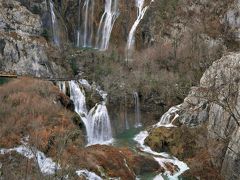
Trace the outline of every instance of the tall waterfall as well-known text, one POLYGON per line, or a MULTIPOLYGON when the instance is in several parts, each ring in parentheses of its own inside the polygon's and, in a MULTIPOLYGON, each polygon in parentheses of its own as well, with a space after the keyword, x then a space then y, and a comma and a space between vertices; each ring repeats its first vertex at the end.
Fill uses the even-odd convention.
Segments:
POLYGON ((108 49, 110 38, 113 27, 114 24, 119 14, 118 5, 118 0, 105 0, 105 10, 101 18, 100 23, 97 34, 97 42, 96 47, 101 50, 105 50, 108 49))
POLYGON ((50 11, 51 15, 52 27, 53 40, 54 44, 55 44, 59 46, 60 44, 60 42, 58 32, 58 28, 59 28, 56 16, 54 10, 54 2, 53 4, 52 0, 48 1, 50 2, 50 11))
POLYGON ((94 13, 94 0, 85 0, 83 8, 84 12, 84 26, 83 43, 83 47, 92 47, 93 30, 94 13))
POLYGON ((98 49, 102 51, 107 50, 108 48, 112 30, 115 22, 119 14, 118 4, 119 4, 118 0, 105 0, 104 5, 104 11, 101 17, 98 27, 95 27, 94 20, 98 19, 94 13, 95 9, 94 7, 95 5, 95 0, 78 0, 78 18, 76 34, 76 46, 79 47, 90 47, 98 49), (97 29, 97 32, 94 31, 94 29, 97 29))
POLYGON ((132 27, 129 33, 127 42, 126 53, 126 57, 127 55, 126 59, 129 60, 131 58, 133 49, 134 48, 135 38, 135 33, 138 26, 140 22, 143 18, 147 9, 148 9, 148 6, 147 6, 143 8, 144 4, 144 0, 135 0, 135 5, 137 8, 137 18, 132 27))
POLYGON ((135 92, 133 93, 135 105, 135 127, 141 127, 142 126, 141 121, 141 116, 140 107, 139 96, 137 92, 135 92))
POLYGON ((70 96, 71 100, 73 100, 75 106, 75 110, 79 115, 82 119, 85 125, 87 134, 88 142, 89 145, 96 144, 102 144, 112 139, 112 134, 110 120, 105 102, 101 102, 91 109, 89 113, 86 107, 86 101, 85 96, 83 90, 81 90, 77 82, 75 81, 71 81, 69 82, 70 92, 70 96))
POLYGON ((76 46, 79 47, 80 47, 81 38, 80 40, 81 37, 81 33, 80 35, 81 31, 81 27, 80 29, 81 23, 81 0, 79 0, 78 3, 78 20, 77 33, 76 46))

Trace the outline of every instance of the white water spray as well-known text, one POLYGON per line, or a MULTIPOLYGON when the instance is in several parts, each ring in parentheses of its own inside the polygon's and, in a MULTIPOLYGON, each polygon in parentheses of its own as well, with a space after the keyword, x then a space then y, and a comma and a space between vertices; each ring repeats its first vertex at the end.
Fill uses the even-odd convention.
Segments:
POLYGON ((96 48, 97 48, 103 51, 107 49, 108 49, 110 38, 114 23, 119 15, 118 2, 118 0, 105 0, 105 9, 100 21, 100 23, 97 34, 97 41, 96 48))
POLYGON ((140 107, 139 96, 137 92, 134 92, 133 94, 135 105, 135 127, 141 127, 142 126, 141 121, 141 114, 140 107))
MULTIPOLYGON (((148 153, 152 155, 155 160, 159 163, 159 165, 165 169, 165 173, 164 173, 168 178, 169 179, 177 180, 180 175, 184 172, 190 168, 183 162, 174 157, 172 157, 166 153, 160 153, 153 151, 150 147, 145 145, 144 143, 145 139, 149 136, 149 133, 147 131, 143 131, 134 137, 134 140, 138 143, 142 151, 148 153), (165 165, 165 163, 171 163, 175 165, 179 168, 179 171, 178 171, 173 174, 171 173, 165 165)), ((162 178, 162 174, 158 174, 154 179, 154 180, 158 180, 162 178)))
MULTIPOLYGON (((83 18, 84 20, 83 25, 84 23, 83 38, 83 47, 92 47, 93 30, 94 13, 94 0, 85 0, 83 7, 84 16, 83 18)), ((80 35, 80 32, 79 33, 80 35)))
POLYGON ((80 47, 81 37, 81 33, 80 35, 81 31, 81 27, 80 29, 81 25, 81 0, 79 0, 78 3, 78 22, 77 33, 76 46, 79 47, 80 47))
POLYGON ((182 105, 176 105, 178 106, 174 106, 170 108, 167 112, 162 115, 160 120, 155 126, 155 127, 166 126, 174 126, 173 123, 179 116, 177 112, 180 110, 181 106, 182 105))
POLYGON ((99 104, 90 110, 89 115, 88 117, 89 121, 90 132, 88 137, 89 141, 89 144, 103 144, 107 141, 111 140, 112 138, 112 134, 110 120, 107 109, 104 102, 101 104, 99 104))
POLYGON ((132 27, 129 33, 128 40, 127 39, 126 55, 127 56, 126 59, 129 60, 131 58, 133 49, 134 49, 135 37, 135 33, 138 26, 140 22, 143 18, 145 14, 145 13, 149 6, 147 6, 143 8, 144 4, 144 0, 135 0, 135 5, 137 8, 137 18, 132 27))
POLYGON ((60 43, 58 35, 58 32, 57 34, 58 30, 58 24, 56 16, 54 10, 54 2, 53 4, 52 0, 48 1, 50 2, 50 8, 51 16, 52 26, 53 40, 54 44, 58 45, 59 47, 60 43))
MULTIPOLYGON (((86 101, 85 96, 83 90, 81 90, 77 82, 75 81, 71 81, 69 82, 70 92, 70 96, 71 100, 73 100, 75 107, 75 111, 78 113, 85 125, 87 134, 88 145, 97 144, 104 144, 111 141, 112 139, 112 134, 110 120, 108 113, 107 108, 104 101, 98 104, 93 108, 91 109, 89 113, 86 107, 86 101)), ((107 96, 103 92, 103 97, 107 96)), ((85 84, 87 83, 84 80, 85 84)))

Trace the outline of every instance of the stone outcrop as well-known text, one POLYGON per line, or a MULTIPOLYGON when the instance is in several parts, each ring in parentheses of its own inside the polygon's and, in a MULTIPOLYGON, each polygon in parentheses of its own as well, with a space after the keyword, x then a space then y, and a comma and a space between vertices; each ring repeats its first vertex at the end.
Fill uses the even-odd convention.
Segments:
POLYGON ((81 167, 83 169, 87 169, 93 171, 104 179, 113 178, 129 179, 130 180, 135 179, 137 175, 144 173, 159 171, 162 171, 162 169, 156 161, 151 157, 144 156, 138 155, 131 151, 127 148, 117 148, 112 146, 102 145, 93 145, 82 149, 76 148, 73 146, 65 150, 62 157, 62 162, 67 164, 71 164, 72 167, 75 168, 81 167))
POLYGON ((21 5, 21 3, 14 0, 9 1, 5 1, 1 0, 0 5, 0 59, 0 71, 12 72, 23 75, 31 75, 40 77, 50 77, 54 75, 62 73, 62 74, 67 73, 61 67, 52 61, 49 55, 51 53, 53 53, 58 50, 53 48, 42 35, 43 31, 43 27, 42 20, 40 16, 29 11, 26 7, 21 5))
POLYGON ((240 128, 240 93, 239 89, 240 85, 240 53, 230 53, 214 63, 202 76, 199 87, 194 87, 179 108, 178 112, 179 116, 173 123, 181 127, 170 129, 160 128, 152 130, 152 136, 150 135, 146 141, 153 149, 158 150, 168 149, 171 153, 184 159, 190 163, 190 170, 192 163, 189 159, 190 155, 184 157, 184 153, 190 151, 196 154, 192 158, 196 160, 197 157, 202 155, 202 153, 196 153, 207 148, 207 152, 204 152, 210 160, 210 164, 219 171, 224 179, 238 179, 240 176, 238 169, 240 168, 239 164, 240 160, 239 136, 240 128), (186 141, 188 136, 196 144, 191 146, 191 141, 186 141), (184 130, 186 125, 191 128, 184 130), (198 147, 199 143, 204 145, 202 147, 198 147), (202 128, 201 132, 197 129, 202 128), (181 148, 185 145, 186 149, 181 148), (189 144, 189 149, 186 145, 189 144))

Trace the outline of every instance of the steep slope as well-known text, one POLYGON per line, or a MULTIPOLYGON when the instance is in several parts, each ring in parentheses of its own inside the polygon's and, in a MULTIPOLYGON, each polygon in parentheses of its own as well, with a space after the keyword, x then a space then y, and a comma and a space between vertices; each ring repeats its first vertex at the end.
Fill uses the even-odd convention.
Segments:
POLYGON ((207 167, 206 165, 205 158, 208 162, 208 166, 216 168, 217 172, 221 172, 222 177, 225 179, 238 179, 240 175, 238 170, 240 158, 239 151, 239 141, 240 121, 239 92, 240 82, 239 84, 240 57, 240 53, 231 53, 217 61, 208 69, 206 71, 201 79, 199 87, 193 87, 189 95, 185 98, 184 102, 179 106, 177 111, 171 114, 168 124, 172 121, 176 112, 178 115, 176 120, 172 123, 178 126, 176 130, 163 128, 154 129, 148 138, 146 143, 156 150, 161 150, 165 148, 175 155, 179 156, 187 161, 192 169, 193 174, 205 177, 212 171, 199 170, 199 168, 207 167), (205 164, 200 163, 205 161, 205 164), (195 167, 197 163, 199 166, 195 167), (201 159, 200 157, 205 157, 201 159))

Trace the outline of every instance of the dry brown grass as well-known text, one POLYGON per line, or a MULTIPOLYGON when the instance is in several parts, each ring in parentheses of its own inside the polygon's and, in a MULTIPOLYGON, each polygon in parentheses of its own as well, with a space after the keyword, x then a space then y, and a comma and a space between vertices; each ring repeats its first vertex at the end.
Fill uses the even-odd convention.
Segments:
POLYGON ((6 84, 0 87, 0 147, 4 147, 8 148, 16 146, 20 143, 20 139, 26 136, 30 136, 30 144, 43 151, 47 151, 51 150, 51 145, 57 145, 56 139, 60 139, 70 132, 75 130, 76 128, 70 120, 73 114, 73 113, 64 108, 57 100, 60 92, 52 83, 45 81, 41 81, 28 78, 23 78, 21 79, 13 80, 6 84))

